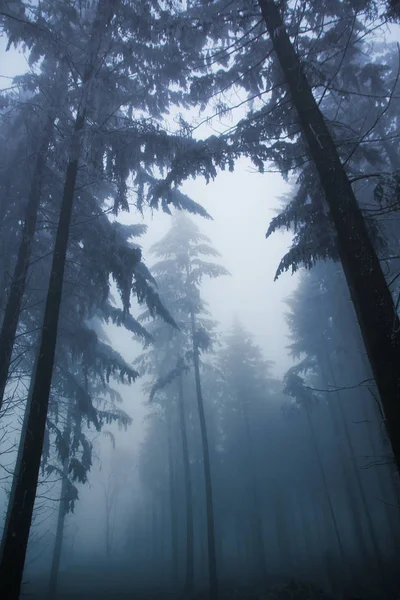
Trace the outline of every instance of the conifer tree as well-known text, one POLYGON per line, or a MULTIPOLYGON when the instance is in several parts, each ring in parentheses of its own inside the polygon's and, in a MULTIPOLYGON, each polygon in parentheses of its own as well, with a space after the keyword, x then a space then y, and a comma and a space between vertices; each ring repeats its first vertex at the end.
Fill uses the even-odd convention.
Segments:
MULTIPOLYGON (((214 44, 214 54, 207 49, 203 60, 208 64, 220 63, 221 69, 210 68, 208 75, 193 76, 191 98, 206 107, 208 99, 239 85, 247 94, 249 101, 254 101, 262 94, 269 94, 260 110, 249 111, 248 117, 220 137, 212 136, 208 141, 195 144, 193 154, 186 155, 169 174, 166 183, 178 183, 190 175, 205 173, 207 177, 214 177, 218 168, 233 168, 235 158, 240 154, 248 156, 262 172, 266 162, 275 162, 284 174, 297 170, 309 160, 320 183, 321 197, 325 198, 334 237, 333 246, 342 264, 368 355, 384 408, 387 428, 396 464, 400 469, 400 380, 398 366, 400 358, 400 324, 391 293, 385 280, 381 265, 356 198, 347 169, 357 148, 368 138, 379 120, 358 135, 346 156, 324 112, 324 100, 333 87, 347 52, 351 54, 354 61, 361 32, 366 36, 369 2, 311 2, 293 6, 286 4, 280 5, 274 0, 260 0, 249 5, 238 0, 227 8, 220 2, 213 3, 207 10, 204 1, 192 5, 193 14, 214 44), (346 42, 339 53, 333 50, 336 35, 345 36, 346 42), (326 14, 334 21, 333 27, 325 27, 326 14), (317 61, 318 55, 328 64, 321 70, 317 61), (220 28, 217 14, 224 16, 224 31, 220 28)), ((328 257, 330 236, 325 236, 321 256, 328 257)), ((229 105, 223 104, 217 111, 217 115, 229 111, 229 105)), ((385 98, 387 105, 392 102, 392 90, 385 98)), ((379 114, 386 112, 387 106, 379 114)))
MULTIPOLYGON (((179 140, 164 135, 154 123, 168 108, 169 103, 180 95, 169 91, 170 83, 185 84, 180 74, 181 56, 169 62, 168 43, 175 51, 180 44, 172 37, 167 37, 161 25, 168 16, 157 4, 151 9, 142 1, 140 23, 136 19, 136 4, 99 1, 93 5, 82 6, 79 1, 67 7, 62 3, 42 3, 33 13, 33 20, 25 16, 23 4, 10 4, 1 16, 8 24, 9 43, 25 42, 30 49, 30 59, 34 62, 50 52, 59 61, 67 57, 72 84, 70 116, 75 123, 64 138, 64 146, 59 149, 59 167, 64 176, 64 185, 54 249, 37 363, 21 462, 21 472, 16 474, 17 483, 2 545, 1 584, 10 599, 18 596, 32 515, 40 463, 54 362, 62 290, 70 229, 73 213, 79 167, 84 157, 88 168, 83 177, 94 178, 99 184, 104 178, 113 183, 110 193, 114 200, 114 212, 127 208, 128 178, 133 175, 138 191, 137 206, 142 206, 146 193, 155 208, 160 202, 166 207, 175 202, 196 212, 202 209, 177 192, 164 193, 150 170, 155 163, 159 169, 168 164, 179 140), (162 69, 164 80, 155 97, 142 93, 162 69), (149 113, 151 125, 143 117, 132 118, 133 110, 149 113), (133 36, 141 59, 135 58, 132 45, 133 36), (151 50, 145 62, 142 56, 151 45, 151 50), (147 64, 144 70, 138 69, 138 64, 147 64), (124 34, 126 26, 130 27, 128 36, 124 34), (153 47, 156 37, 158 44, 154 53, 153 47)), ((120 257, 116 283, 122 284, 124 309, 129 310, 129 297, 132 290, 154 310, 163 310, 149 284, 149 274, 140 264, 140 251, 132 247, 120 257)), ((23 262, 25 267, 28 261, 27 254, 23 262)))
MULTIPOLYGON (((201 352, 209 348, 211 342, 212 322, 205 313, 205 306, 200 294, 200 283, 206 277, 213 278, 228 274, 223 267, 203 259, 203 257, 218 256, 217 251, 212 248, 207 237, 201 233, 195 224, 182 214, 175 215, 170 231, 151 249, 160 260, 151 268, 163 292, 162 296, 176 321, 180 331, 171 334, 171 340, 168 345, 174 354, 168 353, 168 360, 176 361, 172 369, 168 372, 161 373, 153 388, 153 394, 177 378, 178 388, 178 401, 182 435, 184 426, 182 374, 189 369, 193 369, 202 447, 205 489, 210 597, 214 599, 218 598, 218 583, 212 479, 208 430, 205 416, 201 377, 201 352)), ((182 436, 184 454, 186 454, 187 444, 185 435, 182 436)), ((189 464, 184 459, 186 477, 189 475, 189 464)), ((187 495, 191 491, 186 487, 187 495)))

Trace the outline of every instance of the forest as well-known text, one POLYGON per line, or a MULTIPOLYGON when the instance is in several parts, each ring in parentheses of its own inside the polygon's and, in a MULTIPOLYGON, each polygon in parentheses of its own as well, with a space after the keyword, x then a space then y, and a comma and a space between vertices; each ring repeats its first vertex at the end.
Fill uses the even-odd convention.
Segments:
POLYGON ((400 587, 400 0, 0 0, 0 599, 98 600, 399 600, 400 587))

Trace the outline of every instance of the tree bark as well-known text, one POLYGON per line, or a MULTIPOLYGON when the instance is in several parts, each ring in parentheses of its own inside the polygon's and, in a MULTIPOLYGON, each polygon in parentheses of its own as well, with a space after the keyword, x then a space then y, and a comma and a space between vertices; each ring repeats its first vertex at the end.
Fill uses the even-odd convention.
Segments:
POLYGON ((387 428, 397 466, 400 470, 400 322, 378 258, 374 249, 349 179, 341 162, 337 149, 321 112, 315 100, 299 59, 287 33, 279 10, 274 0, 258 0, 265 23, 290 92, 293 104, 297 111, 302 130, 308 144, 310 156, 316 167, 336 231, 338 250, 352 298, 368 356, 384 408, 387 428))
POLYGON ((48 593, 48 600, 55 600, 57 596, 57 591, 59 571, 64 533, 65 518, 68 511, 68 491, 69 457, 70 441, 72 414, 72 403, 69 399, 67 409, 66 424, 64 432, 64 439, 66 455, 63 461, 62 472, 62 479, 60 501, 59 505, 55 543, 53 552, 51 570, 48 593))
POLYGON ((191 307, 191 329, 193 345, 193 354, 197 402, 200 424, 203 458, 203 463, 205 483, 206 505, 207 529, 208 555, 209 583, 209 594, 210 600, 218 600, 219 591, 216 558, 215 530, 213 500, 212 478, 211 474, 210 457, 207 429, 204 410, 204 404, 202 395, 199 360, 199 350, 196 339, 196 334, 195 317, 193 309, 191 307))
POLYGON ((180 424, 180 428, 182 447, 182 455, 184 471, 185 500, 186 504, 186 568, 184 594, 192 594, 194 583, 194 533, 193 510, 193 498, 188 446, 186 423, 184 401, 182 375, 178 375, 178 405, 180 424))

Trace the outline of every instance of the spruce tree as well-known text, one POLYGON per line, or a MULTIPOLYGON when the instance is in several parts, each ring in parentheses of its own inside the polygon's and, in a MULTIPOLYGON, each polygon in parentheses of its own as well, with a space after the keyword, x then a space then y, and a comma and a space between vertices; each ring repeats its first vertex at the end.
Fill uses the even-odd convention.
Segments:
MULTIPOLYGON (((189 368, 193 370, 201 437, 205 490, 210 597, 216 600, 218 596, 218 579, 216 549, 212 475, 211 471, 208 429, 205 416, 201 377, 200 353, 209 347, 211 341, 209 331, 213 322, 204 314, 205 306, 200 294, 200 283, 206 277, 213 278, 228 274, 223 267, 202 259, 213 256, 218 256, 218 252, 211 247, 208 237, 201 233, 195 224, 182 214, 175 215, 170 231, 151 249, 160 260, 153 267, 153 272, 162 283, 167 307, 169 297, 171 302, 171 311, 175 318, 180 331, 175 336, 175 342, 171 339, 176 362, 174 368, 159 379, 153 389, 153 393, 177 377, 178 385, 178 398, 181 424, 182 428, 185 418, 183 413, 183 393, 181 380, 183 372, 189 368)), ((188 463, 184 469, 189 470, 188 463)))

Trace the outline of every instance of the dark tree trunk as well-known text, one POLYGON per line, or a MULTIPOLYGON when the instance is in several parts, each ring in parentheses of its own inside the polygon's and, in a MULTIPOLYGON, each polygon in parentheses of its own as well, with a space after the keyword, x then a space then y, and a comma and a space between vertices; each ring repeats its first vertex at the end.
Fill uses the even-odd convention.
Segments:
POLYGON ((303 132, 308 144, 310 156, 316 167, 336 231, 339 253, 372 369, 384 408, 387 428, 397 466, 400 470, 400 322, 378 258, 372 244, 362 215, 348 177, 341 162, 337 149, 313 95, 299 59, 288 36, 279 10, 274 0, 258 0, 264 20, 291 95, 293 104, 297 111, 303 132))
POLYGON ((20 469, 13 474, 16 479, 15 492, 5 525, 0 555, 0 597, 4 600, 17 600, 19 597, 37 487, 45 431, 54 362, 68 240, 73 208, 75 187, 77 177, 87 105, 93 79, 96 73, 96 63, 99 57, 102 37, 112 18, 115 0, 99 0, 88 46, 89 61, 83 78, 82 97, 78 110, 71 142, 70 158, 67 167, 59 220, 57 230, 44 316, 36 370, 34 379, 30 410, 27 419, 27 430, 24 441, 20 469))
POLYGON ((69 455, 72 413, 72 402, 69 400, 67 408, 66 426, 64 432, 65 447, 67 450, 63 463, 62 472, 63 473, 60 499, 54 548, 53 553, 49 585, 48 596, 48 600, 55 600, 57 596, 57 591, 59 571, 64 533, 65 518, 68 511, 68 485, 69 463, 69 455))
POLYGON ((203 462, 205 483, 206 505, 207 529, 208 555, 209 581, 209 592, 210 600, 218 600, 218 582, 216 558, 215 529, 214 519, 213 496, 210 456, 207 430, 201 386, 199 359, 199 350, 196 339, 196 333, 195 318, 193 310, 191 308, 191 329, 193 344, 193 355, 197 401, 200 424, 203 458, 203 462))
MULTIPOLYGON (((68 165, 61 210, 58 226, 49 286, 46 302, 42 333, 30 407, 20 469, 14 476, 17 480, 13 501, 3 535, 0 565, 0 595, 5 600, 15 600, 19 598, 28 540, 32 519, 42 453, 54 360, 66 254, 78 165, 78 158, 74 158, 68 165)), ((75 131, 81 131, 85 119, 81 113, 77 119, 75 131)))
POLYGON ((30 261, 31 251, 36 229, 37 217, 41 196, 43 180, 53 123, 52 117, 47 122, 37 154, 26 211, 25 221, 23 226, 16 264, 14 270, 7 300, 5 307, 3 322, 0 334, 0 412, 2 407, 15 339, 22 303, 30 261))
POLYGON ((185 503, 186 501, 186 563, 185 586, 184 590, 185 594, 192 594, 194 583, 194 531, 193 508, 193 498, 188 445, 185 412, 182 375, 178 375, 178 405, 180 424, 180 428, 182 447, 182 455, 184 471, 185 503))

